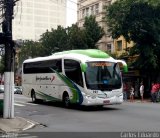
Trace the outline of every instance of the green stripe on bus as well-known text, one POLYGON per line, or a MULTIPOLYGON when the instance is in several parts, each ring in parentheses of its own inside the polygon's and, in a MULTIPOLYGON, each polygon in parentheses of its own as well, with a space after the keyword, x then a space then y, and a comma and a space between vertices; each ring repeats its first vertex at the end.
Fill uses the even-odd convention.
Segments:
POLYGON ((128 66, 127 65, 125 66, 124 64, 123 68, 123 72, 126 72, 124 73, 128 72, 128 66))
POLYGON ((66 84, 66 86, 67 84, 70 89, 73 95, 72 99, 69 101, 72 103, 77 103, 77 99, 79 99, 77 91, 72 83, 67 77, 62 74, 57 73, 61 80, 65 82, 66 84))
POLYGON ((55 70, 52 69, 63 82, 69 87, 73 95, 72 99, 69 101, 72 103, 77 103, 77 99, 79 99, 79 97, 78 92, 74 86, 74 85, 70 79, 69 79, 64 75, 59 73, 55 70))
POLYGON ((36 91, 36 96, 37 94, 40 98, 41 97, 46 100, 51 101, 60 101, 60 99, 56 98, 46 94, 43 92, 38 91, 37 93, 36 91))

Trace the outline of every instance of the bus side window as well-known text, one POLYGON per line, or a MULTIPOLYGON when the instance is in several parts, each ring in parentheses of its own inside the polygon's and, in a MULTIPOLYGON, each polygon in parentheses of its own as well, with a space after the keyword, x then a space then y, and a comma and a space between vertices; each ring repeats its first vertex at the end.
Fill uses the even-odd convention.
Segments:
POLYGON ((62 72, 62 64, 61 60, 57 60, 56 65, 56 71, 58 72, 62 72))
POLYGON ((36 73, 54 73, 55 71, 60 72, 62 72, 62 64, 61 59, 57 59, 55 60, 51 60, 41 61, 30 63, 25 63, 23 69, 24 74, 28 74, 31 73, 29 74, 36 73))

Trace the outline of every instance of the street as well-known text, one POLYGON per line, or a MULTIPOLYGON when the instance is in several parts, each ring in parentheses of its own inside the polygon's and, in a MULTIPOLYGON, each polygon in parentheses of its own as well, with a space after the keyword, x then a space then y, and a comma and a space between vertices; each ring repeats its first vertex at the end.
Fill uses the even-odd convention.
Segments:
POLYGON ((16 93, 15 98, 15 116, 20 116, 37 122, 40 124, 26 132, 142 132, 150 131, 155 132, 160 132, 160 125, 159 121, 160 113, 160 103, 152 103, 144 102, 146 103, 136 102, 132 103, 128 102, 124 102, 123 104, 119 105, 110 105, 100 109, 97 108, 73 107, 69 109, 64 108, 61 104, 57 103, 40 103, 38 104, 32 103, 30 98, 27 98, 22 95, 17 95, 16 93))

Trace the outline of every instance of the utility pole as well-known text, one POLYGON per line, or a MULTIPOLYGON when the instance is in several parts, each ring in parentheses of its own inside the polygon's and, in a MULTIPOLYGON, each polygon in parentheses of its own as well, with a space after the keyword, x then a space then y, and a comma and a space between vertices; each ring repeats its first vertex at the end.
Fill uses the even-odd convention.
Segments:
POLYGON ((5 38, 5 43, 4 41, 5 47, 5 65, 4 82, 4 103, 3 118, 9 118, 7 119, 14 118, 14 59, 15 55, 14 48, 14 43, 12 39, 12 24, 13 14, 14 0, 4 0, 5 16, 4 20, 2 24, 2 28, 5 38))

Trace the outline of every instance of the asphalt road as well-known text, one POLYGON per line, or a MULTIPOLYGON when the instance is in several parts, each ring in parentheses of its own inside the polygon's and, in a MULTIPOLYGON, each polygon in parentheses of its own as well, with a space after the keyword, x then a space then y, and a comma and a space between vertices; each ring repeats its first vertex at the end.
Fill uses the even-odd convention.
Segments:
POLYGON ((62 106, 58 103, 42 103, 36 104, 31 102, 31 100, 21 95, 15 95, 15 116, 28 118, 41 124, 27 131, 28 132, 144 132, 149 131, 156 132, 160 132, 160 103, 149 103, 133 102, 135 103, 125 102, 120 105, 114 105, 106 106, 100 109, 96 108, 73 107, 71 109, 67 109, 62 106))

